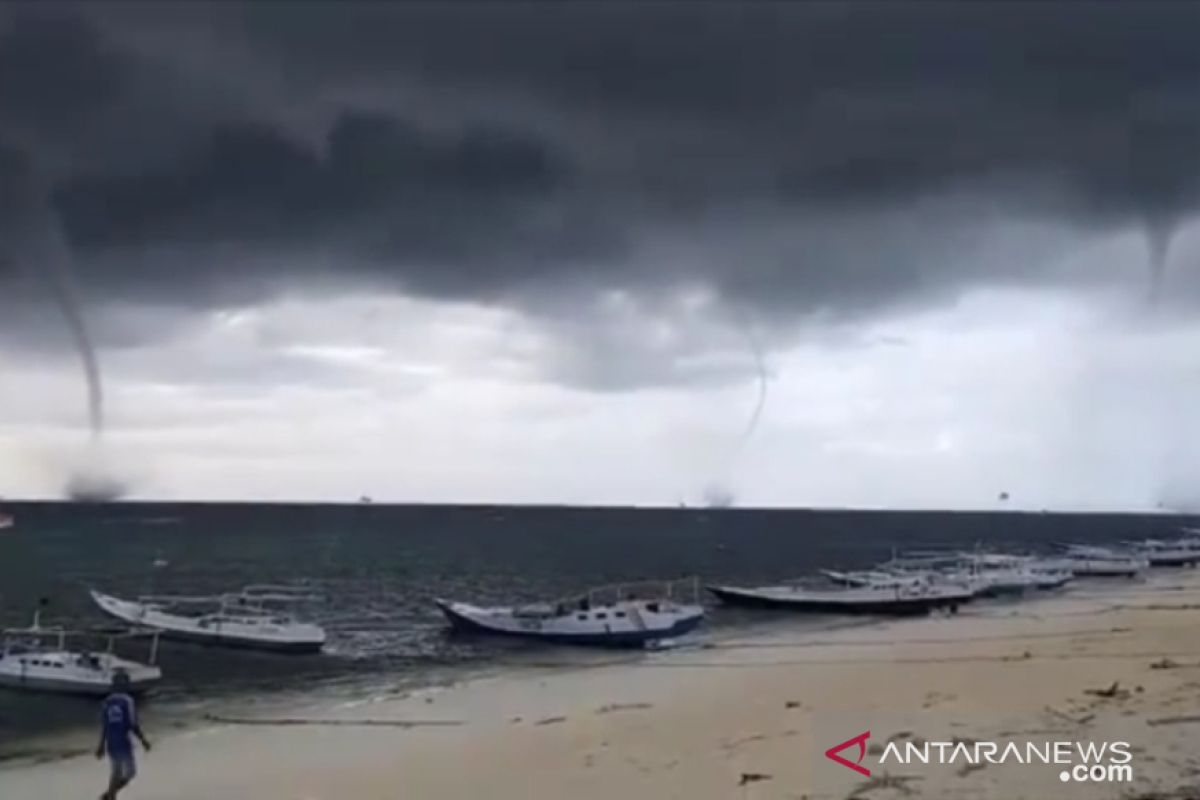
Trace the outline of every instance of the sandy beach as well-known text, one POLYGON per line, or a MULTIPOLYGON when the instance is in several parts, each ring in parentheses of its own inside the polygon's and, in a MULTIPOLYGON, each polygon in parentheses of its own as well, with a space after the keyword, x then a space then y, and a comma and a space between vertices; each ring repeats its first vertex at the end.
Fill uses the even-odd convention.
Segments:
MULTIPOLYGON (((141 776, 123 796, 133 800, 208 800, 212 798, 312 800, 600 798, 987 798, 1200 798, 1200 757, 1193 744, 1200 725, 1195 700, 1200 684, 1200 570, 1154 574, 1149 582, 1080 583, 1063 594, 1025 602, 977 604, 954 617, 873 622, 828 633, 790 634, 785 618, 764 633, 728 635, 697 646, 623 657, 582 669, 534 669, 440 689, 289 709, 287 716, 216 721, 182 732, 158 731, 147 721, 156 749, 141 759, 141 776), (1040 763, 880 763, 889 742, 1127 742, 1132 778, 1102 782, 1062 781, 1060 765, 1040 763), (824 757, 825 750, 869 730, 862 774, 824 757)), ((5 800, 92 797, 100 791, 106 767, 89 756, 0 770, 0 794, 5 800)), ((858 754, 853 746, 841 754, 853 762, 858 754)))

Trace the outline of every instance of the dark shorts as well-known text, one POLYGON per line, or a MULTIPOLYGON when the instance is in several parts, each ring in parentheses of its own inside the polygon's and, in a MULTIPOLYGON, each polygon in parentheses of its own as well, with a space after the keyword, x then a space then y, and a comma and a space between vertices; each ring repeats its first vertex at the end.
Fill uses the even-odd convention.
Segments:
POLYGON ((135 776, 137 771, 136 764, 132 751, 125 753, 110 753, 109 755, 111 766, 111 775, 113 779, 125 782, 131 781, 135 776))

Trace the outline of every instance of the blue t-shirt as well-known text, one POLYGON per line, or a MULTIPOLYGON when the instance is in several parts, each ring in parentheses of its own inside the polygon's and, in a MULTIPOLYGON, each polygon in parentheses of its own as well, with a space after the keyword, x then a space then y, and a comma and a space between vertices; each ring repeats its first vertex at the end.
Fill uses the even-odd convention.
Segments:
POLYGON ((105 698, 102 707, 102 725, 104 725, 106 749, 110 756, 125 756, 133 753, 130 735, 136 725, 136 713, 133 699, 128 694, 114 693, 105 698))

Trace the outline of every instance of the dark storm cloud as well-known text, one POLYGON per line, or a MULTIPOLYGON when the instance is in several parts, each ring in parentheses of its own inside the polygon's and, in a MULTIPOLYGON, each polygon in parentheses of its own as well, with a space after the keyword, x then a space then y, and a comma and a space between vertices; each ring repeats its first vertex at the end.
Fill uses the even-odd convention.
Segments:
MULTIPOLYGON (((528 259, 552 258, 563 244, 555 239, 562 230, 537 230, 536 205, 546 203, 569 178, 562 163, 544 144, 483 125, 438 138, 384 114, 346 111, 335 120, 321 149, 315 151, 274 128, 255 126, 215 130, 209 143, 190 158, 168 168, 124 176, 100 175, 71 178, 60 184, 56 198, 77 246, 88 251, 119 250, 175 244, 202 246, 211 242, 246 242, 258 249, 285 251, 333 245, 342 253, 377 263, 395 258, 442 265, 460 263, 465 267, 484 254, 505 262, 515 249, 528 259)), ((450 270, 423 277, 417 289, 470 291, 471 286, 457 287, 458 277, 450 270)))
POLYGON ((337 273, 346 284, 391 282, 412 292, 461 298, 540 303, 566 285, 648 291, 694 282, 716 286, 727 299, 776 310, 861 309, 990 280, 1036 280, 1017 259, 973 258, 991 222, 1078 226, 1081 230, 1170 229, 1194 215, 1200 196, 1200 8, 1186 3, 796 3, 270 4, 11 7, 0 31, 0 141, 48 175, 87 284, 120 297, 201 305, 259 298, 290 282, 337 273))

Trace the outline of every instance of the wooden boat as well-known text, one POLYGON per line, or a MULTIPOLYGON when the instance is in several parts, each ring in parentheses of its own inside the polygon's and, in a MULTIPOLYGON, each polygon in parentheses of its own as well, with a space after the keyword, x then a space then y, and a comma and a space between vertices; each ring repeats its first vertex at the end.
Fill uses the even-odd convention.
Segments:
POLYGON ((40 624, 40 614, 35 614, 32 625, 26 628, 12 628, 0 632, 0 686, 21 690, 102 696, 110 691, 114 676, 119 672, 127 674, 132 692, 143 691, 158 682, 163 674, 155 663, 157 654, 157 632, 145 629, 113 631, 74 631, 59 627, 45 627, 40 624), (115 650, 117 641, 145 637, 151 640, 149 662, 145 663, 118 656, 115 650), (107 642, 103 648, 88 647, 81 642, 96 641, 102 638, 107 642))
POLYGON ((837 585, 858 588, 870 586, 884 586, 915 585, 926 579, 923 575, 878 570, 842 571, 823 569, 819 572, 830 581, 837 585))
POLYGON ((300 597, 280 587, 248 587, 240 592, 222 595, 194 597, 174 596, 144 596, 134 600, 125 600, 93 590, 91 595, 95 603, 108 614, 127 623, 154 628, 165 638, 215 645, 293 653, 313 653, 321 650, 326 640, 326 633, 320 626, 295 620, 290 616, 268 608, 268 604, 296 602, 300 597), (201 609, 187 613, 187 609, 201 609))
POLYGON ((1151 567, 1185 567, 1194 566, 1200 562, 1200 546, 1193 539, 1182 539, 1171 541, 1149 539, 1137 542, 1125 542, 1134 554, 1145 559, 1151 567))
POLYGON ((1149 561, 1138 555, 1122 552, 1111 548, 1069 544, 1063 546, 1065 550, 1064 560, 1076 577, 1119 577, 1134 578, 1149 566, 1149 561))
POLYGON ((789 584, 748 588, 725 586, 708 586, 707 590, 724 603, 737 606, 782 609, 800 612, 842 614, 911 615, 927 614, 936 609, 944 609, 955 613, 960 605, 970 602, 976 595, 969 586, 930 582, 911 584, 869 585, 860 587, 836 589, 812 589, 799 584, 789 584))
POLYGON ((1034 590, 1049 590, 1061 588, 1073 580, 1074 574, 1063 560, 1047 560, 1032 556, 976 552, 951 551, 915 551, 897 556, 877 568, 903 574, 921 574, 938 576, 942 581, 967 585, 979 596, 990 597, 1021 595, 1034 590))
POLYGON ((639 647, 684 635, 697 627, 704 618, 704 610, 698 602, 696 583, 691 581, 693 602, 681 602, 673 584, 659 584, 647 591, 646 585, 607 587, 553 603, 518 606, 480 606, 440 599, 434 601, 456 631, 525 638, 555 643, 615 647, 639 647))

